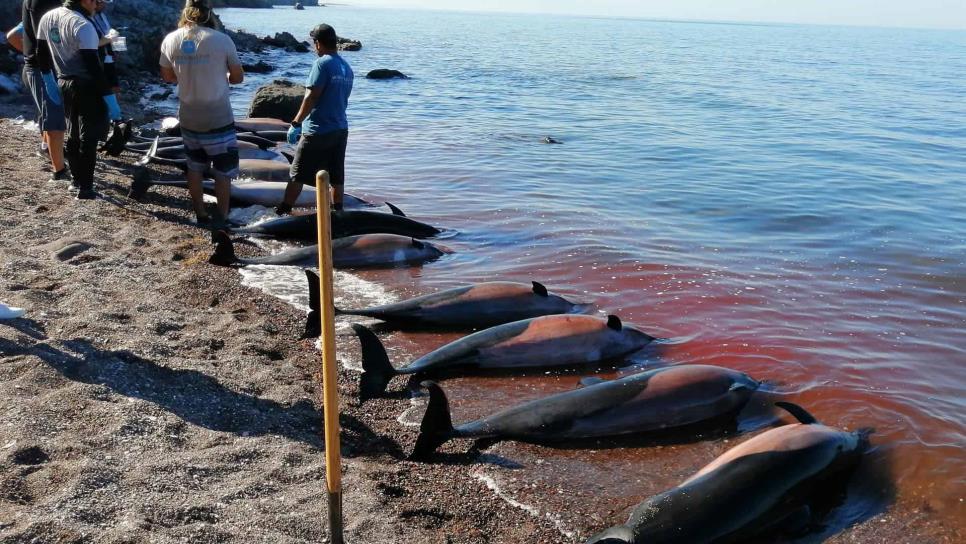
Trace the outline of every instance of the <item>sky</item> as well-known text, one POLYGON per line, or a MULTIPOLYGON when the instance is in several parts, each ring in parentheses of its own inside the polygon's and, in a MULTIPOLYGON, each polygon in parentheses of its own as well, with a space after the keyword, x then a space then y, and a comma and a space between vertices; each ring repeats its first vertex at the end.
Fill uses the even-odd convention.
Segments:
POLYGON ((870 26, 942 28, 966 29, 966 0, 485 0, 463 1, 441 0, 343 0, 348 4, 388 7, 528 13, 545 13, 686 20, 824 24, 870 26))

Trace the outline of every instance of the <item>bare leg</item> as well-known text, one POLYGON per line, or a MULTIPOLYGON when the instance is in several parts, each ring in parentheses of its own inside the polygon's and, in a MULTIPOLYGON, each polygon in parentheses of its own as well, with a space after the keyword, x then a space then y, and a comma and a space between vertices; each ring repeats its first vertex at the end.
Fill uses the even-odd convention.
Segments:
POLYGON ((198 218, 205 219, 208 215, 204 205, 202 179, 203 181, 203 173, 189 170, 186 175, 189 192, 195 212, 198 218))
POLYGON ((64 153, 64 141, 65 135, 64 131, 48 131, 44 133, 48 146, 48 150, 54 171, 57 172, 65 168, 64 153))
POLYGON ((217 199, 217 209, 222 219, 227 219, 230 209, 231 179, 226 176, 219 174, 214 174, 215 184, 215 195, 217 199))
POLYGON ((283 200, 283 204, 292 207, 294 205, 302 191, 303 184, 294 180, 290 180, 287 184, 283 200))

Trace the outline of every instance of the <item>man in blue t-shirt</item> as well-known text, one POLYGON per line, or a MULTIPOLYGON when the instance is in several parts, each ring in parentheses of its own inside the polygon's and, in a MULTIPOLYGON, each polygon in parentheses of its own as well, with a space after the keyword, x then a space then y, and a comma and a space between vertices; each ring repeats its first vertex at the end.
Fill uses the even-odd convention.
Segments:
POLYGON ((346 110, 353 83, 353 71, 337 52, 337 37, 333 28, 326 24, 319 24, 310 32, 318 58, 314 64, 306 82, 306 92, 299 110, 291 124, 288 134, 288 141, 292 144, 298 143, 283 201, 275 210, 278 215, 290 214, 293 205, 301 192, 303 185, 314 185, 317 170, 328 170, 332 187, 332 200, 334 209, 342 210, 345 176, 344 167, 348 130, 346 110))

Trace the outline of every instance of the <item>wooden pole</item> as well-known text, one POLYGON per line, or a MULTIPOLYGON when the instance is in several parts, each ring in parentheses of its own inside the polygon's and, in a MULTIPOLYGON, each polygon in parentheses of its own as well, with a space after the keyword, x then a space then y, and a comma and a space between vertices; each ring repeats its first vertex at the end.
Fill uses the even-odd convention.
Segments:
POLYGON ((340 436, 336 353, 335 342, 333 284, 330 213, 329 173, 321 169, 316 176, 317 216, 321 317, 321 344, 326 474, 330 539, 332 544, 343 544, 343 531, 340 436))

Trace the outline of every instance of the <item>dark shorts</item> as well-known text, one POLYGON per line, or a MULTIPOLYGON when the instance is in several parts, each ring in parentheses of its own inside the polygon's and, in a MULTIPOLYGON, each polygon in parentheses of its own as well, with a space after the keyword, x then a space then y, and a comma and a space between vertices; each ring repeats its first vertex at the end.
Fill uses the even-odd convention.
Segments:
POLYGON ((345 180, 345 155, 347 144, 348 130, 338 130, 321 134, 315 134, 303 135, 298 144, 295 156, 290 169, 290 179, 313 187, 316 183, 316 173, 320 170, 325 170, 329 173, 331 185, 342 186, 345 180))
POLYGON ((182 134, 188 170, 196 172, 204 172, 210 170, 217 174, 233 179, 239 175, 239 152, 234 124, 204 132, 196 132, 182 127, 182 134))
POLYGON ((40 71, 25 65, 22 74, 23 82, 31 95, 38 112, 37 122, 41 131, 66 131, 66 117, 62 99, 60 105, 50 100, 40 71))

